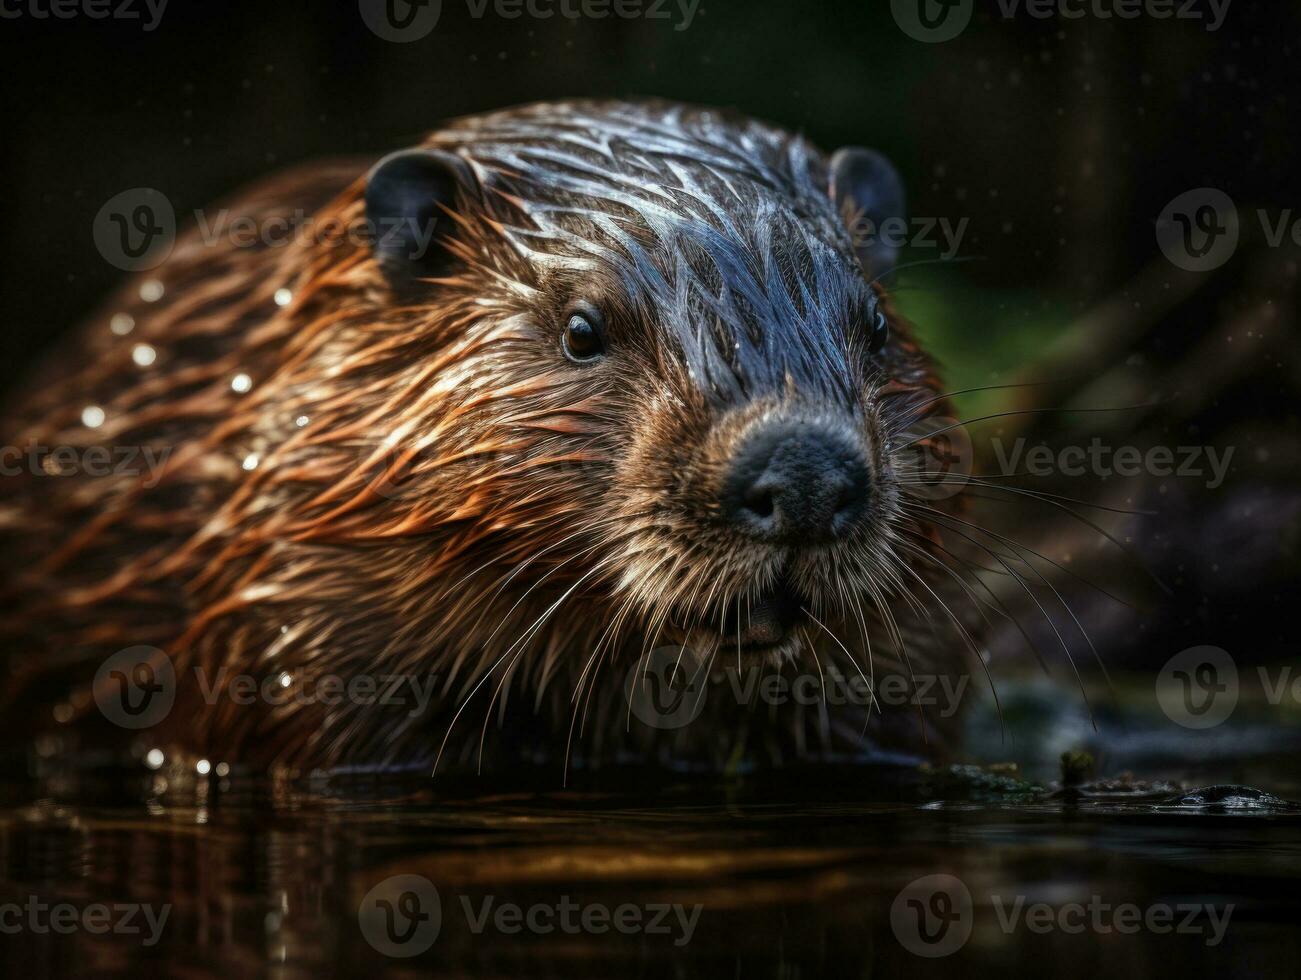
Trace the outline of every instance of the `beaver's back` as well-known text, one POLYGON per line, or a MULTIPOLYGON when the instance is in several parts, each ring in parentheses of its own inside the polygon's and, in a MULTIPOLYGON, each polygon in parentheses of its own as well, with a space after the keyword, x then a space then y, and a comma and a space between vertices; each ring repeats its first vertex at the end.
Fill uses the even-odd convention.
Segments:
POLYGON ((8 466, 0 485, 0 651, 6 676, 5 724, 23 723, 24 708, 45 716, 73 691, 69 676, 82 677, 81 663, 108 650, 142 644, 164 645, 178 633, 192 608, 187 581, 204 568, 202 551, 185 551, 238 482, 243 462, 237 455, 208 452, 239 424, 231 409, 247 381, 280 355, 274 324, 304 253, 299 242, 313 229, 302 226, 364 172, 364 161, 329 161, 295 168, 204 209, 200 224, 182 235, 160 267, 133 276, 104 307, 45 356, 27 382, 7 398, 0 415, 8 466), (252 221, 259 233, 246 239, 233 232, 231 223, 252 221), (289 235, 262 235, 282 222, 299 228, 289 235), (40 691, 27 687, 28 678, 40 678, 40 691), (203 466, 186 465, 199 452, 203 466))

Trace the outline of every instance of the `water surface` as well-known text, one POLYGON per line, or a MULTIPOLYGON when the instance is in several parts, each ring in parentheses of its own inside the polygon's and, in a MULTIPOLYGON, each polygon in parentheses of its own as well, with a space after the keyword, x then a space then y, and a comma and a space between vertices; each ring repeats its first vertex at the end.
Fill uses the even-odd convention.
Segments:
POLYGON ((357 974, 475 976, 758 977, 939 975, 1170 976, 1293 976, 1301 955, 1301 808, 1252 798, 1184 805, 1165 787, 1112 787, 1094 798, 1066 795, 1005 777, 857 767, 813 770, 794 776, 656 784, 643 775, 602 778, 602 789, 486 791, 484 781, 455 786, 423 779, 292 788, 209 779, 135 800, 119 786, 78 785, 75 802, 32 797, 30 785, 10 787, 0 819, 0 905, 23 906, 23 927, 0 936, 5 976, 135 975, 312 977, 357 974), (168 913, 155 940, 140 912, 139 933, 39 930, 26 907, 33 900, 85 909, 97 903, 141 903, 168 913), (1117 905, 1138 909, 1139 928, 1113 917, 1117 905), (1189 928, 1166 927, 1162 909, 1189 928))

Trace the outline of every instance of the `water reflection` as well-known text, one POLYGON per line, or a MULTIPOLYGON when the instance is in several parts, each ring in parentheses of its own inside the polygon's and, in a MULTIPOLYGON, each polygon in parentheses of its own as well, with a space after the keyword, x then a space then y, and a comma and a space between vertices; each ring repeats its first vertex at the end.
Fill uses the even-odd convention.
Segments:
POLYGON ((83 786, 78 802, 11 802, 0 816, 0 959, 7 975, 41 976, 163 972, 182 976, 263 972, 286 977, 387 972, 477 976, 845 976, 1031 972, 1073 977, 1154 974, 1242 976, 1285 971, 1301 952, 1295 882, 1301 869, 1301 814, 1291 806, 1235 810, 1129 801, 998 798, 982 787, 937 798, 929 777, 860 771, 813 774, 803 786, 687 786, 499 794, 415 785, 351 785, 333 798, 289 788, 201 781, 134 804, 83 786), (911 900, 909 884, 938 874, 957 880, 970 898, 957 949, 941 958, 916 954, 900 913, 935 931, 964 908, 935 893, 911 900), (1202 912, 1202 931, 1163 930, 1160 915, 1130 931, 1099 907, 1132 906, 1141 918, 1160 908, 1231 911, 1218 940, 1202 912), (121 922, 125 905, 142 906, 131 923, 121 922), (86 920, 88 909, 103 905, 108 917, 86 920), (155 942, 149 929, 167 910, 155 942), (1074 931, 1076 908, 1087 926, 1074 931))

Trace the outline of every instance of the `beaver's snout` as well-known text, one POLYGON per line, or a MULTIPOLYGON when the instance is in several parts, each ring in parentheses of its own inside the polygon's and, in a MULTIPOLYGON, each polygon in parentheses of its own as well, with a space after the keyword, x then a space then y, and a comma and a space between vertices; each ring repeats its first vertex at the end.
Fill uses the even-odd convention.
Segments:
POLYGON ((847 534, 865 508, 870 490, 870 475, 865 455, 851 436, 822 421, 785 417, 759 422, 738 442, 723 489, 723 511, 736 528, 752 539, 772 544, 798 545, 829 542, 847 534))

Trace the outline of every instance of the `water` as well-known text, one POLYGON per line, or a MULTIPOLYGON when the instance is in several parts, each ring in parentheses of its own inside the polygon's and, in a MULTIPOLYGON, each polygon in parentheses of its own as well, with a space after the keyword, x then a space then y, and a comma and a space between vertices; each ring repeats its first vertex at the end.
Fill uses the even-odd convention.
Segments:
MULTIPOLYGON (((535 788, 492 794, 481 780, 459 786, 422 780, 296 788, 205 779, 134 797, 119 784, 61 786, 73 803, 31 797, 31 785, 10 787, 0 821, 0 919, 0 959, 6 976, 181 975, 312 977, 377 973, 456 976, 751 977, 1049 974, 1062 977, 1159 976, 1293 976, 1301 955, 1301 808, 1239 791, 1189 801, 1163 787, 1122 786, 1088 797, 1063 796, 998 775, 929 773, 910 768, 839 768, 736 781, 654 783, 646 774, 602 778, 603 788, 559 789, 542 777, 535 788), (42 931, 26 904, 33 898, 79 916, 96 903, 142 903, 163 920, 155 943, 144 910, 121 925, 141 932, 42 931), (929 932, 956 946, 943 958, 918 956, 921 912, 929 932), (384 927, 408 943, 388 947, 412 956, 386 956, 384 927)), ((1269 788, 1296 797, 1285 779, 1269 788)))

